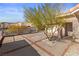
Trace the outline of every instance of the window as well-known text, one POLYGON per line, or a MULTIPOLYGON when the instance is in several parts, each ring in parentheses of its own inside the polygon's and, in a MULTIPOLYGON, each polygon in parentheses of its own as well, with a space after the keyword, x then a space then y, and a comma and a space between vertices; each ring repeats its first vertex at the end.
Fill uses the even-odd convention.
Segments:
POLYGON ((73 31, 72 24, 72 22, 67 22, 66 25, 66 30, 69 31, 73 31))

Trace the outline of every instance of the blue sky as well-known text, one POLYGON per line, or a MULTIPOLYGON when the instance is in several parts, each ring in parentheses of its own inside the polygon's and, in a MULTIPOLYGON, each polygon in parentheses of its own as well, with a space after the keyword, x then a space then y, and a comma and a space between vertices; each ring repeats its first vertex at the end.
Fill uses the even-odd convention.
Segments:
MULTIPOLYGON (((24 19, 23 8, 24 6, 28 8, 30 7, 33 8, 37 6, 38 5, 40 4, 32 3, 25 3, 27 4, 23 3, 0 3, 0 22, 24 22, 25 20, 24 19)), ((77 4, 75 3, 64 3, 65 7, 66 5, 67 10, 75 6, 77 4)))

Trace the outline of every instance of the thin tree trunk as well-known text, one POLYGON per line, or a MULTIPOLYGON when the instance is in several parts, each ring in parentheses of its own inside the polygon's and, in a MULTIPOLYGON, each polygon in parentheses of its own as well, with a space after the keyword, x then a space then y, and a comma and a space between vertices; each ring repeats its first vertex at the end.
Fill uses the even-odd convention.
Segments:
POLYGON ((58 38, 59 40, 62 39, 63 35, 62 37, 62 28, 60 26, 58 29, 58 38))
POLYGON ((62 39, 63 38, 62 33, 62 27, 60 30, 60 38, 62 39))

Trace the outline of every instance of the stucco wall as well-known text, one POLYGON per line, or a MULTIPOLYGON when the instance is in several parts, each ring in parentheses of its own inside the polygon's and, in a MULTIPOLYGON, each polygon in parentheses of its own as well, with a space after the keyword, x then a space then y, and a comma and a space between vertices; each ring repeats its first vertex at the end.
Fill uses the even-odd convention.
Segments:
MULTIPOLYGON (((64 20, 66 20, 66 22, 72 22, 73 30, 73 32, 71 32, 73 36, 73 33, 77 39, 78 37, 79 39, 79 23, 77 18, 76 17, 72 17, 64 20)), ((69 35, 71 35, 70 33, 69 35)))

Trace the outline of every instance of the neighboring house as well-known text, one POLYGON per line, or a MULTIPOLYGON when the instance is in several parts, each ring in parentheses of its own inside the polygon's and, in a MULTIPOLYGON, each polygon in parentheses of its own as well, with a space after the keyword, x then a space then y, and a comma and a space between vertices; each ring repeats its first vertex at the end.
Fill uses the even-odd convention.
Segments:
POLYGON ((14 25, 25 26, 33 27, 31 23, 20 22, 12 23, 7 22, 4 22, 0 23, 0 29, 5 28, 5 29, 9 27, 10 25, 14 25))
POLYGON ((5 29, 11 24, 13 23, 3 22, 1 23, 0 24, 0 29, 5 29))

